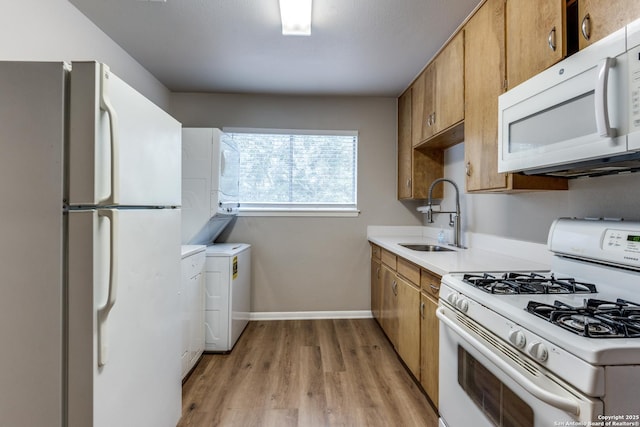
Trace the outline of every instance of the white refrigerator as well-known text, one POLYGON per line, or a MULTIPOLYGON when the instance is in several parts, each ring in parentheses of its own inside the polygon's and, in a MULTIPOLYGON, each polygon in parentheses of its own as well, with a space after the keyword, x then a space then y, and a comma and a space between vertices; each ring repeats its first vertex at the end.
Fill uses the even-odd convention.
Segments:
POLYGON ((79 427, 145 426, 152 427, 176 426, 181 414, 180 316, 178 294, 180 275, 181 124, 123 82, 105 66, 96 62, 66 63, 0 62, 0 346, 0 425, 16 427, 62 426, 79 427))

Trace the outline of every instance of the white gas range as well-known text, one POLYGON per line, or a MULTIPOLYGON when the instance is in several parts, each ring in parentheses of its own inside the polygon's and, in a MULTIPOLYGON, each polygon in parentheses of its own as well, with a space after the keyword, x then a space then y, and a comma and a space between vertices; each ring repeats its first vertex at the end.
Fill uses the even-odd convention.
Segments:
POLYGON ((443 277, 437 314, 440 322, 440 403, 441 424, 451 427, 478 426, 524 426, 599 425, 640 426, 640 244, 640 222, 561 219, 555 221, 549 232, 548 245, 554 256, 551 272, 447 274, 443 277))

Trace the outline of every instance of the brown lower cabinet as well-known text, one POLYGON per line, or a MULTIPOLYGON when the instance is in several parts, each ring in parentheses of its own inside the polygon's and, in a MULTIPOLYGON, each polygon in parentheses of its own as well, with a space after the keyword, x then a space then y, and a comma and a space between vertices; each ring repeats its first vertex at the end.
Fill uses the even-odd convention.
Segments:
POLYGON ((438 321, 435 314, 441 277, 371 243, 372 251, 371 262, 371 300, 373 316, 378 322, 407 368, 420 383, 433 404, 438 407, 438 321))

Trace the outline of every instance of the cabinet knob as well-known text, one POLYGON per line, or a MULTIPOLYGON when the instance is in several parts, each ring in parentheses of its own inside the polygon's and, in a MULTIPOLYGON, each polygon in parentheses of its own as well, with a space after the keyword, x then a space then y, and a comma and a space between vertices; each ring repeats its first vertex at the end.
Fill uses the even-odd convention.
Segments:
POLYGON ((555 25, 549 33, 548 38, 548 44, 551 50, 554 51, 556 50, 556 28, 555 25))
POLYGON ((407 179, 406 183, 406 187, 409 188, 411 188, 411 179, 407 179))
POLYGON ((581 33, 585 40, 589 40, 590 38, 591 28, 590 15, 587 13, 584 17, 581 24, 581 33))
POLYGON ((466 176, 471 176, 471 166, 470 162, 467 162, 465 165, 465 172, 466 176))

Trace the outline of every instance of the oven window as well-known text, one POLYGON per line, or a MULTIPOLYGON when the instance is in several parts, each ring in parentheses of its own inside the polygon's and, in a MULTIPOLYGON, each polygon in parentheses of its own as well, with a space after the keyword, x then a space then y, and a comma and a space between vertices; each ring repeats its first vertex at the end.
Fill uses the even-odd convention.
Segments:
POLYGON ((533 410, 495 376, 474 358, 462 347, 458 345, 458 382, 468 395, 496 427, 533 427, 534 423, 533 410))

